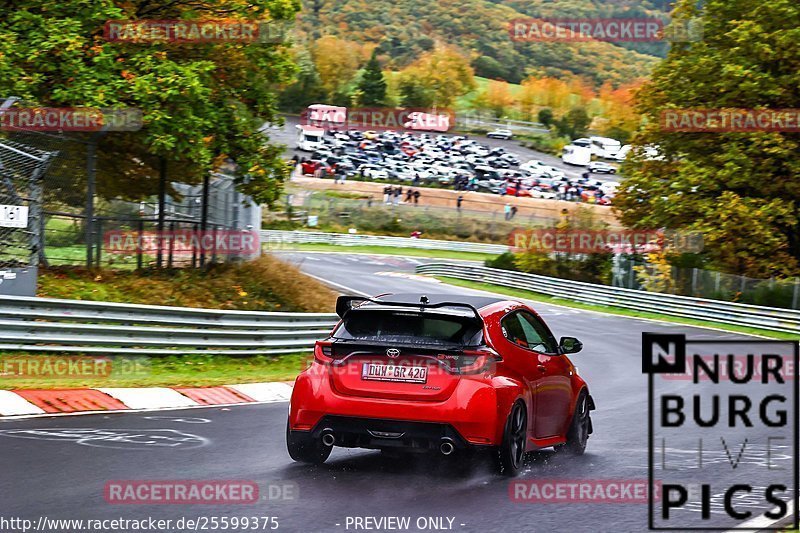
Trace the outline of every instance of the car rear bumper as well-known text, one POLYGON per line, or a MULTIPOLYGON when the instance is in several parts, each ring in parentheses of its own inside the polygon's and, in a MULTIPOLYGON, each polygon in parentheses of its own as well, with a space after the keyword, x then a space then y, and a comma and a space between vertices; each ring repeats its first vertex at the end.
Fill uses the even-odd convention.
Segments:
MULTIPOLYGON (((429 425, 437 426, 438 430, 433 432, 434 437, 450 436, 449 431, 454 431, 460 441, 472 445, 497 445, 502 437, 502 428, 498 429, 497 394, 490 384, 480 379, 462 379, 448 398, 440 401, 421 400, 416 401, 345 395, 332 388, 329 376, 323 373, 311 373, 307 371, 298 376, 292 394, 289 417, 290 429, 308 432, 320 430, 321 421, 327 417, 377 421, 380 427, 393 424, 405 427, 404 424, 421 424, 422 435, 428 435, 429 425)), ((417 434, 417 429, 411 427, 408 434, 412 436, 417 434)))
POLYGON ((311 431, 292 431, 297 435, 313 439, 321 439, 326 432, 334 436, 334 445, 343 447, 375 449, 390 449, 425 452, 440 451, 443 443, 450 443, 454 450, 466 450, 486 447, 468 442, 449 424, 385 419, 348 417, 328 415, 322 417, 311 431))

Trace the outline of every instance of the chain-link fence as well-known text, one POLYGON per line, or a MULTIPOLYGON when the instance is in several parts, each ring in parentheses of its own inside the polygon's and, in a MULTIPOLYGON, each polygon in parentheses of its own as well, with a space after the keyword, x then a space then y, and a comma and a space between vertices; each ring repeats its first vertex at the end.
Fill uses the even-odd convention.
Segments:
POLYGON ((671 267, 659 273, 655 268, 635 256, 616 255, 612 272, 612 285, 614 286, 680 295, 780 308, 800 309, 800 278, 778 279, 761 279, 696 268, 687 268, 671 267))
MULTIPOLYGON (((136 178, 116 167, 112 152, 104 153, 104 146, 119 149, 119 132, 52 132, 17 129, 0 133, 0 205, 27 207, 29 223, 23 229, 0 223, 0 267, 37 265, 52 266, 64 265, 124 268, 195 266, 255 256, 258 245, 251 242, 260 227, 261 209, 248 198, 237 192, 235 174, 215 173, 197 183, 172 182, 168 171, 160 175, 157 164, 152 176, 142 170, 136 178)), ((0 206, 0 215, 14 217, 17 212, 0 206)))
POLYGON ((43 175, 57 153, 38 149, 4 138, 0 142, 0 268, 15 268, 34 267, 38 265, 42 249, 43 220, 42 216, 43 190, 43 175))

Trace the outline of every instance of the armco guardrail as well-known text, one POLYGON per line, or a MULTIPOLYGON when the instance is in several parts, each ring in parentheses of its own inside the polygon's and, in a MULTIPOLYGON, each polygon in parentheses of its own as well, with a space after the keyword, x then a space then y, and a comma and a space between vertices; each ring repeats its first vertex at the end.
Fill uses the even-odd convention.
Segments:
POLYGON ((444 276, 526 290, 585 303, 623 308, 679 317, 696 319, 783 332, 800 334, 800 311, 796 310, 764 307, 730 302, 650 292, 600 285, 485 267, 439 262, 416 266, 416 273, 444 276))
POLYGON ((319 232, 271 230, 262 230, 260 235, 262 247, 273 249, 279 249, 288 244, 327 244, 343 246, 376 246, 472 252, 498 255, 508 251, 509 247, 505 245, 489 244, 400 237, 319 232))
POLYGON ((16 350, 29 352, 84 353, 155 355, 198 353, 213 355, 269 355, 298 352, 312 347, 315 340, 325 338, 338 319, 335 314, 313 313, 278 313, 201 309, 55 299, 0 296, 0 350, 16 350))

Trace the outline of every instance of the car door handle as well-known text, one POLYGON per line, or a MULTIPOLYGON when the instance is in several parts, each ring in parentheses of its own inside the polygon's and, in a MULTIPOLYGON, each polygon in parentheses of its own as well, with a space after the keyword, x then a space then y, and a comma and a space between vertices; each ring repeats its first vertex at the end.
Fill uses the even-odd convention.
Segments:
POLYGON ((539 371, 543 373, 547 370, 545 365, 541 365, 541 364, 537 367, 539 371))

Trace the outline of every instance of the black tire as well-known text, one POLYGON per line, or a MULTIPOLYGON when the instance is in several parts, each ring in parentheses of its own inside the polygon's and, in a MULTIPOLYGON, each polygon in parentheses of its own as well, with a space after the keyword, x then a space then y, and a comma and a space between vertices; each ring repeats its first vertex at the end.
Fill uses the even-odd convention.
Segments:
POLYGON ((580 394, 576 403, 575 411, 567 433, 567 438, 566 443, 555 447, 557 452, 569 455, 579 456, 584 454, 591 429, 590 406, 589 398, 587 393, 584 389, 580 394))
POLYGON ((524 464, 526 446, 527 444, 527 413, 523 402, 516 402, 512 408, 507 419, 505 426, 502 443, 496 453, 496 466, 499 474, 510 477, 515 476, 521 471, 524 464))
POLYGON ((313 439, 306 435, 291 431, 287 421, 286 437, 287 449, 290 456, 294 461, 312 464, 323 464, 329 456, 332 450, 332 446, 325 446, 320 439, 313 439))

